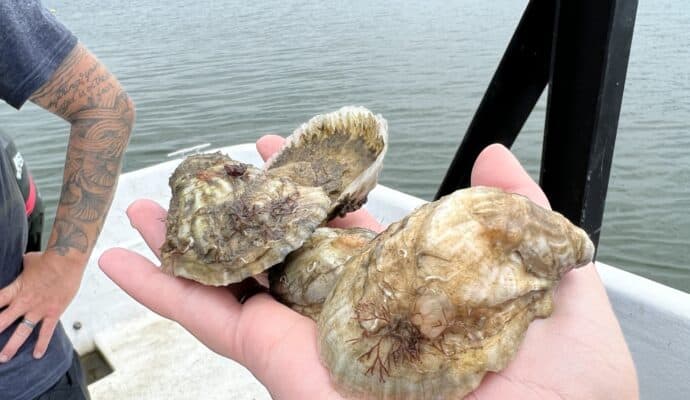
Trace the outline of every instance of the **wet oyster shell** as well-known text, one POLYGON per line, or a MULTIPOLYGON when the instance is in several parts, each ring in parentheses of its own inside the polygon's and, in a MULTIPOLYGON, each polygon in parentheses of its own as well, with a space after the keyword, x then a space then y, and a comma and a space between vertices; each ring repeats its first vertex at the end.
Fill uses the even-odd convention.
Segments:
POLYGON ((500 371, 513 358, 529 324, 534 318, 547 317, 552 313, 554 287, 566 271, 590 262, 595 249, 586 234, 559 214, 541 208, 524 197, 488 188, 473 188, 459 191, 421 207, 400 222, 393 224, 347 262, 342 276, 325 302, 318 323, 318 343, 321 356, 337 387, 345 394, 378 399, 436 399, 461 398, 476 388, 487 371, 500 371))
POLYGON ((344 229, 323 227, 317 228, 311 237, 304 243, 302 247, 289 254, 282 265, 272 268, 269 273, 270 290, 274 297, 294 310, 315 320, 317 319, 324 301, 331 291, 341 273, 346 261, 357 253, 376 236, 375 232, 361 228, 344 229))
POLYGON ((208 285, 224 285, 240 281, 247 277, 257 274, 282 261, 288 253, 299 247, 326 218, 330 200, 321 188, 299 186, 288 178, 267 176, 259 169, 233 160, 225 155, 218 153, 190 156, 180 164, 171 177, 169 183, 172 190, 172 195, 166 223, 167 227, 166 240, 161 250, 163 270, 174 275, 192 279, 208 285))
POLYGON ((387 148, 388 137, 386 120, 363 107, 344 107, 337 111, 316 116, 298 128, 287 139, 282 149, 266 162, 265 169, 274 175, 289 177, 304 186, 319 186, 325 190, 332 202, 329 212, 329 219, 359 209, 366 201, 367 195, 375 186, 387 148))

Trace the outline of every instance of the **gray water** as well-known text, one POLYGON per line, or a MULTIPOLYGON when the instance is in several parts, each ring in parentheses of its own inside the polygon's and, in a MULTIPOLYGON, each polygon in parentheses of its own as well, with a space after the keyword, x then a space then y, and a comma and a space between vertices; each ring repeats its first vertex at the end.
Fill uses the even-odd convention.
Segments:
MULTIPOLYGON (((359 0, 332 2, 268 1, 252 2, 197 0, 118 2, 48 0, 44 1, 119 78, 137 104, 138 120, 125 163, 125 172, 163 161, 167 152, 208 141, 217 146, 255 141, 264 132, 287 134, 311 116, 349 104, 361 104, 385 116, 389 121, 391 144, 381 179, 383 184, 431 200, 522 13, 526 1, 367 1, 359 0)), ((600 244, 600 260, 690 292, 690 35, 690 3, 686 0, 640 1, 600 244)), ((0 105, 1 128, 15 137, 35 176, 52 216, 58 196, 68 128, 64 122, 30 104, 18 112, 4 104, 0 105)), ((545 105, 544 95, 513 148, 533 176, 538 176, 545 105)))

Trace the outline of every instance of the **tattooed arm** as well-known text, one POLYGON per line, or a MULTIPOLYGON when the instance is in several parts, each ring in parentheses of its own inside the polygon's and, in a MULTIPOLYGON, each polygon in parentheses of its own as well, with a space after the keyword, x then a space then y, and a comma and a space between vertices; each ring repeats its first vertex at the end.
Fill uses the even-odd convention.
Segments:
MULTIPOLYGON (((112 199, 134 120, 134 105, 115 77, 81 44, 77 44, 49 81, 31 96, 33 102, 71 123, 71 129, 66 157, 62 189, 53 227, 46 250, 42 253, 28 253, 24 259, 24 271, 13 283, 0 291, 0 302, 10 306, 0 314, 0 332, 18 318, 23 317, 34 322, 42 321, 39 337, 33 355, 39 359, 44 353, 60 317, 78 290, 85 266, 99 234, 112 199)), ((21 323, 0 353, 0 362, 11 359, 31 332, 31 327, 21 323)))
POLYGON ((97 237, 110 204, 121 167, 124 151, 128 141, 134 118, 133 104, 116 79, 100 62, 81 45, 77 45, 50 81, 36 92, 31 98, 33 102, 70 122, 71 130, 66 158, 62 190, 53 229, 46 251, 54 251, 62 256, 73 255, 86 261, 97 237))

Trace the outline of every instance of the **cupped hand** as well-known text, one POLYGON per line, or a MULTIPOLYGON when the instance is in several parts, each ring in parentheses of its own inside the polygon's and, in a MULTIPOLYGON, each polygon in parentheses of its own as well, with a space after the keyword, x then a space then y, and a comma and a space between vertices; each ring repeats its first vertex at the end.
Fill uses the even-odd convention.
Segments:
POLYGON ((54 251, 41 252, 27 253, 23 260, 23 271, 12 283, 0 290, 0 308, 7 306, 0 314, 0 332, 4 331, 15 321, 21 317, 24 322, 19 323, 10 338, 0 352, 0 362, 8 362, 25 342, 34 329, 40 329, 39 336, 33 351, 33 356, 41 359, 49 344, 60 317, 76 294, 80 285, 83 268, 72 263, 69 258, 58 254, 54 251))
MULTIPOLYGON (((515 358, 502 372, 487 374, 479 388, 467 398, 474 399, 635 399, 639 397, 636 373, 632 359, 602 283, 593 264, 566 273, 556 291, 554 313, 548 318, 535 320, 531 323, 515 358)), ((476 160, 472 173, 472 185, 494 186, 513 193, 522 194, 543 207, 551 209, 546 196, 509 151, 501 145, 493 145, 486 148, 476 160)))
MULTIPOLYGON (((212 350, 244 365, 261 381, 275 399, 336 399, 341 398, 331 384, 327 370, 320 364, 316 341, 316 326, 314 322, 282 305, 260 289, 256 281, 250 280, 226 287, 208 287, 189 280, 168 276, 141 255, 124 249, 111 249, 103 254, 99 262, 102 269, 114 282, 139 302, 162 316, 178 322, 212 350), (238 300, 257 292, 243 303, 238 300)), ((504 371, 487 374, 480 387, 467 397, 479 399, 533 398, 604 399, 612 398, 635 398, 637 391, 635 373, 629 353, 595 268, 591 265, 566 275, 557 294, 555 312, 550 318, 533 322, 516 357, 504 371)), ((473 169, 473 184, 498 187, 508 191, 522 194, 548 208, 547 198, 507 149, 496 145, 488 147, 478 158, 473 169)), ((152 201, 140 200, 129 206, 128 215, 132 224, 142 235, 149 246, 157 255, 165 237, 165 210, 152 201)), ((377 231, 382 229, 366 211, 361 210, 333 222, 334 227, 363 226, 377 231)), ((270 157, 284 142, 279 136, 266 136, 257 141, 257 148, 264 159, 270 157)))

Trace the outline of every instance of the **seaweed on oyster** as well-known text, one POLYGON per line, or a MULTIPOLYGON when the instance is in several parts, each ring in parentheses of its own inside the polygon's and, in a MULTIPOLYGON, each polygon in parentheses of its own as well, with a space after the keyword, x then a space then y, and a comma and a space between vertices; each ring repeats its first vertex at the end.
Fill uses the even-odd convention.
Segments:
POLYGON ((294 310, 315 320, 317 319, 324 301, 331 291, 341 274, 346 261, 357 253, 376 236, 376 232, 361 228, 340 229, 323 227, 316 229, 311 237, 298 249, 288 255, 283 264, 270 269, 269 275, 270 289, 274 297, 294 310))
POLYGON ((330 200, 321 188, 300 186, 288 178, 268 176, 255 167, 234 160, 219 153, 190 156, 181 163, 170 178, 172 197, 166 222, 167 228, 166 240, 161 250, 163 270, 171 274, 195 280, 208 285, 224 285, 240 281, 248 277, 259 273, 282 261, 287 254, 299 247, 326 218, 330 200))
POLYGON ((422 206, 400 222, 393 224, 348 261, 339 280, 325 302, 318 320, 318 343, 321 356, 339 390, 346 394, 379 399, 432 399, 461 398, 477 387, 486 372, 502 370, 515 354, 531 320, 549 316, 553 308, 553 292, 563 273, 592 261, 594 246, 585 233, 559 214, 539 207, 524 197, 488 188, 474 188, 458 191, 435 202, 422 206))

